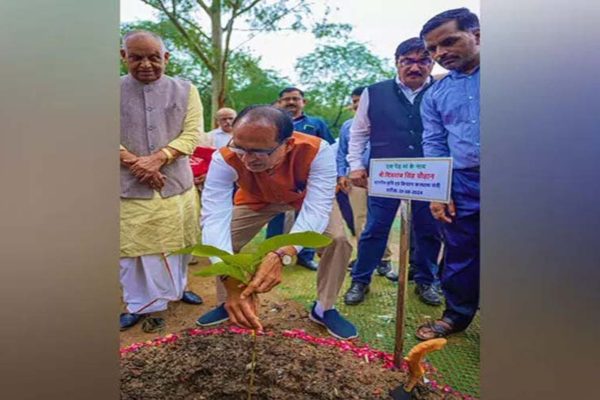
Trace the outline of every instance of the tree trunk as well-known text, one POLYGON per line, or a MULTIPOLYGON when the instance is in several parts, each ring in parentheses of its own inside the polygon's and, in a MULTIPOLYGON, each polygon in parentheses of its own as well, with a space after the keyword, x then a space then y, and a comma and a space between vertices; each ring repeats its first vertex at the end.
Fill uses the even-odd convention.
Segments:
POLYGON ((211 124, 212 128, 216 128, 216 121, 215 116, 217 111, 221 106, 219 97, 222 90, 221 85, 221 78, 219 75, 223 73, 219 69, 212 74, 211 81, 211 124))
POLYGON ((215 115, 218 109, 222 107, 224 103, 225 82, 224 77, 225 71, 223 67, 223 30, 221 24, 221 0, 213 0, 211 7, 211 20, 212 58, 215 68, 211 78, 211 126, 216 127, 215 115))
POLYGON ((344 102, 342 101, 338 108, 337 114, 335 119, 331 126, 331 128, 337 128, 340 121, 341 116, 343 112, 344 106, 344 102))

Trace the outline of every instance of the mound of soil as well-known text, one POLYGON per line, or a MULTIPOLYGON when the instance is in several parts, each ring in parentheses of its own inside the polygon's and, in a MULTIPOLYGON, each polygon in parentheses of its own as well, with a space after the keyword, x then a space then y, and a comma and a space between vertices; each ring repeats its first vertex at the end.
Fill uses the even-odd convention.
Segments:
MULTIPOLYGON (((319 346, 302 340, 286 338, 280 335, 253 337, 247 334, 226 333, 209 336, 182 334, 177 341, 163 345, 143 347, 136 351, 124 354, 121 358, 121 400, 173 400, 177 399, 200 400, 334 400, 389 399, 388 391, 405 380, 405 373, 384 369, 379 362, 368 363, 347 352, 343 352, 334 347, 319 346), (256 362, 252 365, 253 348, 256 362), (251 375, 253 383, 250 388, 251 375)), ((432 400, 447 399, 458 400, 456 396, 433 390, 427 386, 418 386, 415 391, 415 399, 432 400)))

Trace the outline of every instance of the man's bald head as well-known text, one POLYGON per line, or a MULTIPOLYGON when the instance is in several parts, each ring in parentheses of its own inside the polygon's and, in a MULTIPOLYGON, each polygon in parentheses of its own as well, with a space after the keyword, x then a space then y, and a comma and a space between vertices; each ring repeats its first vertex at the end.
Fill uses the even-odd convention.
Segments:
POLYGON ((231 133, 233 125, 233 122, 237 115, 236 111, 230 108, 225 107, 218 110, 215 115, 216 121, 218 125, 223 131, 227 133, 231 133))
POLYGON ((123 60, 126 64, 130 75, 137 80, 143 83, 150 83, 159 79, 163 73, 169 58, 169 54, 165 49, 164 43, 160 37, 154 33, 147 31, 134 31, 126 34, 123 38, 123 47, 120 52, 123 60))
POLYGON ((234 116, 234 118, 237 114, 235 110, 227 107, 222 107, 224 108, 220 108, 216 113, 216 116, 217 118, 224 115, 229 115, 233 114, 234 116))
POLYGON ((253 172, 265 171, 278 165, 289 150, 288 144, 293 131, 293 124, 291 118, 286 112, 271 106, 261 105, 247 107, 238 115, 233 124, 233 136, 230 149, 235 148, 239 158, 247 169, 253 172))
POLYGON ((282 142, 291 136, 293 132, 293 123, 289 114, 281 109, 268 105, 255 105, 244 108, 233 122, 233 127, 249 124, 255 124, 273 127, 277 133, 277 137, 274 139, 278 142, 282 142))
POLYGON ((127 50, 127 44, 128 40, 137 37, 144 37, 152 39, 156 41, 160 46, 161 52, 165 53, 167 50, 163 40, 159 35, 153 32, 144 30, 134 30, 128 32, 123 36, 122 41, 122 49, 127 50))

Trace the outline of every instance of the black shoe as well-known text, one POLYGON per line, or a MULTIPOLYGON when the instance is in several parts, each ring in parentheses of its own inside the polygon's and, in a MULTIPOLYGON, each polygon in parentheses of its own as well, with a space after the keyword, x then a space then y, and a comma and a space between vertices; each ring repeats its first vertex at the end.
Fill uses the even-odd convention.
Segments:
POLYGON ((318 267, 318 263, 317 263, 313 260, 297 260, 297 264, 306 268, 312 271, 317 271, 318 267))
POLYGON ((398 282, 399 277, 397 273, 393 271, 389 271, 385 276, 387 279, 393 282, 398 282))
POLYGON ((181 301, 187 304, 198 305, 203 304, 203 299, 198 295, 191 291, 184 291, 181 301))
POLYGON ((415 288, 415 292, 419 297, 419 298, 423 303, 434 306, 438 306, 442 304, 442 300, 439 294, 436 289, 434 285, 429 285, 417 284, 415 288))
POLYGON ((359 304, 364 301, 365 295, 370 291, 369 285, 363 283, 357 282, 352 282, 351 286, 346 293, 344 299, 345 304, 350 305, 355 305, 359 304))
POLYGON ((376 268, 377 272, 380 276, 384 276, 388 274, 392 269, 391 261, 387 260, 389 261, 381 261, 376 268))

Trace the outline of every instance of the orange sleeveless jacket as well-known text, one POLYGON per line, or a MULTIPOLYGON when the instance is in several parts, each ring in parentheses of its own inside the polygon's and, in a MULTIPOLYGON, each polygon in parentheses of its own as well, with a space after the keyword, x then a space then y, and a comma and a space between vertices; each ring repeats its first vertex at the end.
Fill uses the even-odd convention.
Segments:
POLYGON ((220 151, 226 163, 236 170, 238 177, 237 185, 239 186, 234 198, 234 205, 247 205, 256 212, 270 204, 289 204, 297 210, 301 208, 306 192, 306 186, 311 164, 319 150, 321 139, 317 137, 300 133, 294 131, 290 145, 291 149, 280 164, 273 171, 254 172, 248 171, 238 156, 226 147, 221 148, 220 151))

